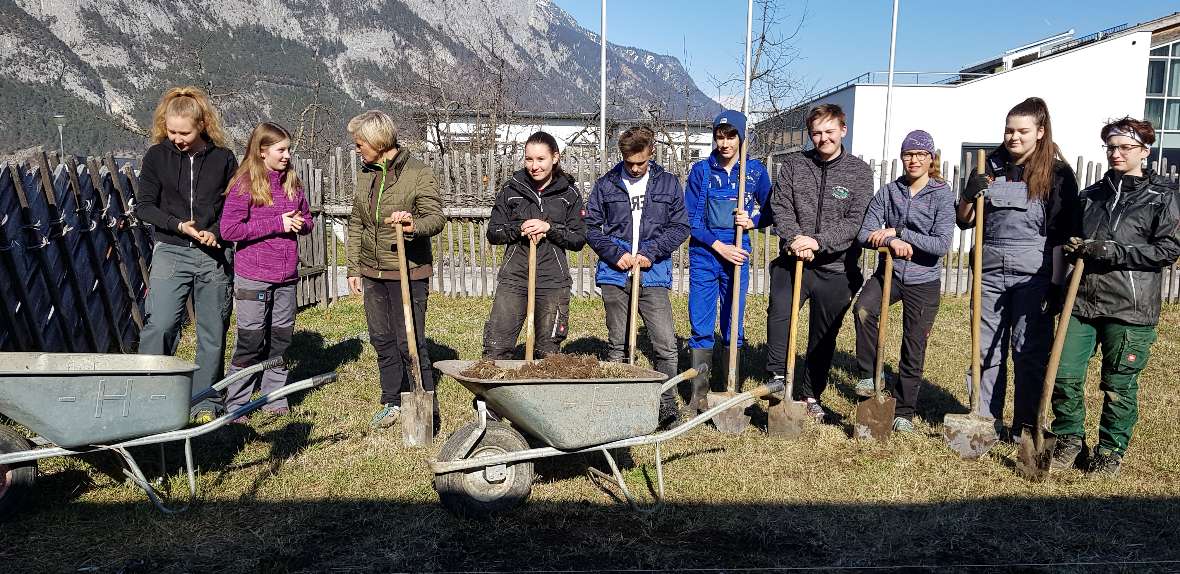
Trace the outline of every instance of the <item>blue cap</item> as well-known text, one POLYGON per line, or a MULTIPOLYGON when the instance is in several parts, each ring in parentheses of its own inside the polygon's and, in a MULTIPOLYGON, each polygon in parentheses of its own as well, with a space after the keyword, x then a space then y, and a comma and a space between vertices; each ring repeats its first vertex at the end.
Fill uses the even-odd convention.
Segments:
POLYGON ((746 116, 739 111, 723 109, 721 113, 717 115, 713 123, 713 129, 716 130, 716 128, 724 124, 728 124, 737 129, 740 139, 745 136, 746 121, 746 116))

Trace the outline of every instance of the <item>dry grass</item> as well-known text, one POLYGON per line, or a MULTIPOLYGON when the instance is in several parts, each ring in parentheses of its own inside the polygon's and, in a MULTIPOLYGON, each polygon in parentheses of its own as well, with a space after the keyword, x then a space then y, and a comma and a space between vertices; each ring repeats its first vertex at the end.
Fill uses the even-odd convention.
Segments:
MULTIPOLYGON (((643 569, 894 566, 906 571, 961 570, 968 564, 994 565, 971 571, 1177 571, 1180 558, 1177 530, 1180 455, 1175 424, 1180 392, 1172 378, 1180 367, 1176 307, 1166 308, 1160 339, 1141 381, 1141 420, 1119 480, 1097 482, 1071 471, 1034 485, 1014 475, 1012 447, 1001 445, 981 461, 961 462, 936 435, 944 412, 964 412, 968 315, 962 299, 947 299, 933 331, 918 433, 882 445, 853 442, 842 425, 814 426, 795 442, 770 439, 753 427, 737 438, 700 428, 664 447, 669 505, 656 515, 636 514, 615 503, 584 476, 588 459, 566 457, 537 463, 538 478, 528 505, 484 523, 453 518, 439 507, 425 462, 438 449, 405 450, 396 431, 371 432, 366 424, 378 399, 374 351, 360 340, 366 329, 359 302, 348 300, 327 311, 312 309, 300 314, 294 357, 302 362, 299 376, 336 368, 341 380, 296 400, 291 416, 253 420, 248 431, 220 431, 196 442, 202 499, 190 512, 172 518, 153 511, 139 491, 110 477, 107 459, 43 461, 39 487, 23 513, 0 527, 0 572, 178 572, 223 570, 241 572, 571 569, 643 569), (1058 564, 1054 567, 1006 566, 1015 564, 1058 564)), ((428 326, 433 358, 477 358, 489 299, 448 299, 432 298, 428 326)), ((599 300, 574 301, 568 348, 580 353, 598 351, 606 334, 599 300)), ((850 411, 852 318, 845 323, 826 403, 837 413, 850 411)), ((443 438, 470 418, 470 395, 449 378, 442 382, 443 438)), ((748 324, 751 348, 744 358, 748 375, 764 360, 765 298, 751 300, 748 324)), ((652 476, 653 447, 632 451, 636 465, 625 473, 636 491, 652 476)), ((178 494, 185 488, 175 471, 180 451, 170 449, 170 488, 178 494)), ((673 301, 680 335, 687 334, 685 299, 673 301)), ((1095 429, 1099 394, 1091 382, 1089 429, 1095 429)))

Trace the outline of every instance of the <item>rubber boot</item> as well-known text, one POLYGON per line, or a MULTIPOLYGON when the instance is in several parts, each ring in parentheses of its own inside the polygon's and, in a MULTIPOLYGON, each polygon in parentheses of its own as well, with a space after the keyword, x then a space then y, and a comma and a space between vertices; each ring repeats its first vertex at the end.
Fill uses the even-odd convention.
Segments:
POLYGON ((688 402, 690 407, 698 414, 707 408, 707 401, 706 397, 710 389, 710 379, 712 374, 713 356, 713 349, 691 349, 691 366, 695 367, 703 363, 710 367, 710 372, 699 374, 691 379, 691 394, 688 402))

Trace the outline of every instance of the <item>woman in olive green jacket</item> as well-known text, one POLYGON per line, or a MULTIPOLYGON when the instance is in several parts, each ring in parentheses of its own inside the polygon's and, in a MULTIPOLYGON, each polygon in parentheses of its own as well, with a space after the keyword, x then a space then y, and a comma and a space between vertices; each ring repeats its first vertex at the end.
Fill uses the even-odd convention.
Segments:
MULTIPOLYGON (((400 412, 400 393, 411 389, 409 348, 406 340, 394 225, 403 227, 413 315, 423 388, 434 391, 433 372, 424 333, 429 281, 432 271, 431 237, 441 231, 445 223, 437 182, 431 168, 397 145, 396 125, 386 113, 370 110, 355 117, 348 123, 348 130, 364 163, 362 172, 358 174, 348 232, 347 259, 348 284, 353 294, 363 294, 370 339, 377 353, 381 388, 381 407, 372 418, 372 427, 385 428, 394 425, 400 412)), ((435 417, 439 413, 436 398, 435 417)))

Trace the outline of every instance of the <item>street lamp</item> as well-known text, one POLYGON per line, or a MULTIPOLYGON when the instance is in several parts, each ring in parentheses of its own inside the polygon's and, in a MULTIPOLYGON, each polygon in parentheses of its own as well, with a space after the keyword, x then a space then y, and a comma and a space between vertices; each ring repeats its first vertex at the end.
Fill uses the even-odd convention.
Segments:
POLYGON ((60 157, 63 161, 65 156, 64 149, 64 142, 63 131, 66 121, 65 115, 61 114, 57 114, 52 117, 53 122, 57 127, 59 134, 59 143, 60 157))

